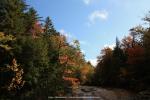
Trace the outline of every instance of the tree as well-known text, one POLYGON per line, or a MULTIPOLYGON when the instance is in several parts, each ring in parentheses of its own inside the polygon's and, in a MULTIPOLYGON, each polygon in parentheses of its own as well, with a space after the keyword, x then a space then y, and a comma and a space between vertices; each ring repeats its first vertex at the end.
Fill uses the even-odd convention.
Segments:
POLYGON ((113 79, 112 80, 114 81, 115 85, 119 86, 118 85, 120 84, 119 79, 120 81, 120 76, 119 78, 120 74, 120 69, 125 67, 126 65, 126 58, 127 60, 126 55, 124 52, 121 48, 121 45, 117 37, 116 39, 116 46, 113 51, 113 52, 112 56, 113 54, 112 59, 112 66, 114 66, 113 73, 113 78, 112 76, 113 79))
POLYGON ((150 25, 150 10, 148 13, 143 19, 145 21, 150 25))
MULTIPOLYGON (((150 26, 147 27, 149 28, 146 28, 144 33, 145 33, 143 37, 143 41, 145 54, 145 67, 146 65, 145 71, 146 75, 145 78, 145 82, 146 84, 150 84, 149 79, 150 81, 150 74, 148 73, 150 70, 150 66, 149 68, 150 64, 150 26)), ((144 19, 144 21, 146 21, 149 25, 150 22, 149 18, 150 20, 150 11, 148 14, 144 19)))
POLYGON ((110 78, 112 74, 111 70, 112 72, 112 65, 111 67, 112 61, 112 49, 108 48, 104 48, 103 50, 102 48, 101 54, 102 55, 98 57, 98 63, 95 70, 94 80, 96 81, 95 84, 98 85, 108 85, 109 84, 110 86, 111 83, 110 78))
POLYGON ((0 47, 6 50, 8 50, 13 49, 7 44, 10 40, 11 41, 15 40, 14 36, 10 35, 6 35, 2 32, 0 32, 0 47))
MULTIPOLYGON (((98 57, 98 63, 96 67, 95 73, 95 77, 98 78, 98 82, 100 82, 96 85, 108 85, 119 86, 120 84, 120 72, 121 68, 124 68, 126 64, 126 57, 122 49, 121 50, 121 45, 117 37, 116 39, 116 48, 115 46, 114 50, 112 50, 109 48, 104 48, 102 51, 102 53, 100 57, 98 57)), ((95 80, 97 80, 96 78, 95 80)))
POLYGON ((30 89, 30 96, 33 96, 33 94, 37 93, 36 89, 41 86, 39 85, 42 84, 41 80, 42 75, 44 75, 44 71, 46 70, 49 65, 48 50, 48 46, 46 41, 42 38, 36 38, 34 39, 30 36, 20 36, 22 37, 17 37, 17 40, 15 42, 13 51, 14 53, 14 55, 20 64, 21 64, 25 74, 24 73, 24 78, 26 82, 24 87, 23 88, 24 91, 29 91, 30 89))
POLYGON ((1 99, 16 99, 20 100, 29 99, 37 99, 46 100, 48 96, 65 95, 66 90, 64 89, 69 86, 67 86, 64 79, 71 79, 71 81, 78 81, 78 84, 81 77, 78 73, 82 72, 87 78, 91 77, 91 73, 94 71, 90 64, 85 61, 84 56, 81 51, 79 41, 77 40, 74 41, 74 46, 68 43, 65 36, 56 31, 52 22, 48 16, 43 26, 41 26, 40 18, 37 12, 34 8, 28 8, 24 0, 1 0, 0 3, 0 62, 0 95, 5 97, 1 99), (69 72, 73 72, 66 78, 65 76, 65 72, 69 72), (19 64, 18 66, 17 61, 19 64), (6 90, 3 92, 1 91, 6 90))
POLYGON ((45 21, 44 30, 45 34, 49 35, 52 34, 56 33, 56 32, 53 25, 51 20, 50 17, 47 17, 45 21))
POLYGON ((13 77, 11 82, 9 86, 8 85, 8 90, 11 91, 15 91, 16 93, 16 91, 21 89, 23 86, 25 82, 23 79, 23 74, 24 72, 22 68, 18 65, 16 60, 14 59, 13 58, 12 65, 9 65, 8 68, 11 69, 14 73, 15 74, 14 77, 13 77))
POLYGON ((81 84, 91 84, 92 82, 91 83, 92 79, 92 75, 94 72, 94 68, 89 62, 85 62, 87 63, 81 67, 80 70, 80 76, 81 84))
POLYGON ((140 25, 135 27, 134 27, 130 29, 130 34, 132 38, 132 47, 136 45, 140 45, 143 46, 143 40, 144 34, 146 30, 141 26, 140 25))
POLYGON ((0 65, 2 66, 6 66, 6 64, 9 64, 11 59, 12 59, 12 52, 13 46, 12 48, 11 44, 15 39, 15 37, 11 35, 6 35, 2 32, 0 32, 0 65))
POLYGON ((14 34, 12 35, 20 34, 25 32, 24 16, 24 11, 25 11, 27 6, 26 5, 24 1, 25 0, 1 0, 0 3, 0 16, 1 14, 0 19, 0 31, 5 33, 6 34, 14 34))
MULTIPOLYGON (((11 89, 10 85, 13 83, 11 81, 14 75, 14 70, 12 69, 10 69, 16 65, 17 68, 17 64, 13 65, 15 64, 12 64, 12 67, 10 64, 12 63, 12 52, 13 46, 12 48, 11 44, 15 39, 15 37, 11 35, 6 35, 2 32, 0 32, 0 92, 1 90, 0 94, 0 98, 2 99, 6 99, 8 97, 12 96, 9 92, 9 86, 10 88, 11 89), (9 67, 6 65, 10 65, 9 67)), ((18 85, 16 84, 15 84, 16 86, 18 85)))
MULTIPOLYGON (((10 65, 7 65, 7 67, 5 66, 1 66, 0 69, 0 98, 3 99, 9 99, 7 98, 11 99, 9 98, 13 99, 13 97, 17 95, 20 96, 17 94, 21 94, 19 93, 24 85, 25 81, 23 79, 23 73, 24 73, 22 68, 17 64, 16 59, 13 59, 10 65)), ((17 100, 17 97, 16 98, 17 100)))
MULTIPOLYGON (((150 57, 150 27, 148 27, 145 32, 144 36, 143 37, 144 49, 145 47, 147 61, 148 63, 150 60, 149 61, 150 57)), ((150 16, 146 16, 145 21, 147 21, 149 24, 150 22, 149 20, 150 16)))
POLYGON ((25 19, 24 17, 25 21, 25 26, 26 24, 25 29, 26 27, 25 33, 27 34, 31 34, 32 32, 32 35, 35 35, 39 33, 40 32, 38 32, 36 27, 38 26, 39 28, 39 23, 38 22, 40 18, 38 14, 37 15, 37 11, 33 8, 29 8, 29 9, 25 14, 25 19))
POLYGON ((122 44, 121 45, 124 50, 125 50, 132 47, 132 42, 133 40, 131 36, 127 36, 122 39, 122 44))

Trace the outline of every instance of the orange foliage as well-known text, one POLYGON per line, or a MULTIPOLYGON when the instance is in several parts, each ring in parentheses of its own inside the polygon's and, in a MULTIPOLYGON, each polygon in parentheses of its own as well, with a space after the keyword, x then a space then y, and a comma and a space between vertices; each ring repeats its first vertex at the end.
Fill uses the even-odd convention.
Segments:
POLYGON ((62 55, 64 56, 59 56, 59 60, 61 64, 64 64, 65 63, 70 66, 74 66, 76 63, 70 59, 69 58, 67 55, 62 55))
POLYGON ((54 46, 53 44, 54 48, 56 48, 60 49, 66 47, 65 38, 64 36, 57 36, 53 35, 49 37, 50 39, 54 44, 54 46))
POLYGON ((88 66, 85 66, 81 68, 81 73, 83 74, 87 74, 89 71, 90 70, 88 66))
POLYGON ((75 62, 69 59, 68 60, 67 64, 71 66, 75 66, 77 64, 75 62))
POLYGON ((70 70, 66 70, 65 69, 64 74, 71 74, 74 73, 70 70))
POLYGON ((104 48, 101 53, 104 55, 111 55, 112 53, 112 49, 108 47, 106 48, 104 48))
POLYGON ((79 79, 75 78, 67 77, 63 77, 64 81, 68 82, 71 86, 76 86, 80 84, 80 83, 79 79))
POLYGON ((128 37, 124 37, 122 40, 122 45, 124 48, 128 48, 132 47, 133 40, 131 36, 126 36, 128 37))
POLYGON ((8 90, 16 90, 14 89, 19 88, 23 87, 23 86, 25 82, 25 81, 22 80, 23 76, 23 72, 24 73, 22 68, 19 68, 19 64, 18 66, 17 63, 15 59, 13 59, 12 64, 13 65, 7 67, 10 68, 15 74, 15 76, 13 77, 11 82, 8 88, 8 90))

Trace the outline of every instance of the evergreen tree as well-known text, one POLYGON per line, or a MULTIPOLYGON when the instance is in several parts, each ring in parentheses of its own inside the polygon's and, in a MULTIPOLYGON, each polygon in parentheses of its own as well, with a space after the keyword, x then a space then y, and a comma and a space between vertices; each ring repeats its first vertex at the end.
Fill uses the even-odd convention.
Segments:
POLYGON ((14 34, 12 35, 24 33, 25 31, 24 17, 25 15, 24 16, 24 11, 25 11, 27 6, 26 5, 24 1, 25 0, 0 0, 0 16, 1 14, 0 19, 0 31, 5 33, 6 34, 14 34))
POLYGON ((53 29, 54 31, 54 27, 50 18, 51 17, 47 17, 45 21, 44 30, 44 31, 46 34, 50 34, 53 29))
POLYGON ((59 35, 59 33, 55 30, 52 22, 50 18, 51 17, 47 17, 45 21, 44 27, 44 31, 45 35, 49 36, 52 35, 59 35))
POLYGON ((40 18, 38 14, 37 15, 37 11, 33 8, 29 8, 29 9, 25 14, 25 23, 26 27, 25 25, 26 31, 25 32, 29 34, 33 32, 32 31, 34 28, 34 24, 35 26, 36 22, 38 22, 40 18))
POLYGON ((119 42, 118 38, 116 38, 116 46, 113 51, 112 62, 113 69, 112 72, 113 70, 112 81, 116 84, 113 84, 118 86, 120 84, 119 79, 120 81, 120 76, 119 78, 120 74, 120 69, 125 67, 126 65, 126 58, 125 54, 121 48, 120 41, 119 42))
POLYGON ((126 60, 125 54, 124 53, 122 49, 121 50, 121 45, 119 40, 118 39, 117 37, 116 39, 116 46, 113 51, 113 56, 117 61, 118 59, 117 63, 118 61, 118 66, 123 66, 122 63, 123 65, 126 60), (120 63, 120 64, 119 65, 119 63, 120 63))

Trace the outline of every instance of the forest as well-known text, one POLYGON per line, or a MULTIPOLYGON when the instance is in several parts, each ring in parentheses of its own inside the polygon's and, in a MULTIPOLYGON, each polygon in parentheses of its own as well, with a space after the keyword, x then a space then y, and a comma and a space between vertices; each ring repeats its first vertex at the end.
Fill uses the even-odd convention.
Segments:
POLYGON ((130 29, 129 31, 129 35, 120 40, 116 36, 116 46, 112 49, 108 47, 103 48, 97 58, 98 63, 95 68, 90 62, 85 60, 84 54, 82 52, 80 46, 80 42, 77 40, 73 40, 71 44, 67 41, 66 36, 57 31, 54 26, 50 17, 49 16, 45 19, 42 18, 34 8, 29 6, 24 0, 0 0, 0 100, 29 100, 33 99, 42 100, 47 100, 48 96, 65 96, 69 92, 76 88, 80 85, 85 85, 102 87, 106 87, 121 88, 133 91, 138 92, 145 90, 150 90, 150 25, 150 11, 142 20, 148 24, 144 25, 139 25, 130 29))

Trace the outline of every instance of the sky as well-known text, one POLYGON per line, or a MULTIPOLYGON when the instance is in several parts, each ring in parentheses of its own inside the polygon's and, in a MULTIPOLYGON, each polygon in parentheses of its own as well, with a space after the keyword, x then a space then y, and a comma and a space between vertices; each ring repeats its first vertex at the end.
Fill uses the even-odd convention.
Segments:
POLYGON ((69 42, 70 42, 75 39, 79 40, 81 48, 81 50, 84 54, 85 55, 85 59, 89 61, 94 65, 96 65, 97 58, 100 54, 101 49, 102 49, 107 46, 112 47, 114 48, 116 36, 120 39, 127 35, 128 35, 130 29, 140 24, 143 25, 145 21, 142 21, 142 19, 150 10, 149 3, 150 5, 150 0, 26 0, 28 5, 35 8, 37 11, 40 17, 44 17, 41 19, 44 19, 48 16, 50 16, 57 31, 61 32, 63 34, 67 37, 68 41, 69 42))

